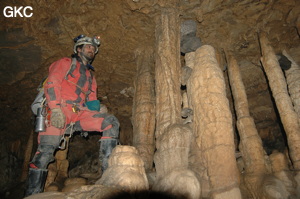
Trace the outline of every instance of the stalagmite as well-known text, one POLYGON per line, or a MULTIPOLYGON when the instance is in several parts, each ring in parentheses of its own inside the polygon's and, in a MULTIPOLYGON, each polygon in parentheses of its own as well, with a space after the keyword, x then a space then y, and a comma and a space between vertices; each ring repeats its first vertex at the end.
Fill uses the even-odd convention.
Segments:
POLYGON ((287 52, 288 51, 283 50, 283 55, 284 55, 292 62, 291 67, 290 69, 286 70, 285 71, 286 80, 288 85, 288 90, 293 103, 294 109, 297 114, 299 125, 300 123, 300 67, 287 52))
POLYGON ((179 18, 176 8, 163 8, 160 16, 157 21, 156 30, 156 66, 155 71, 156 111, 156 146, 157 150, 154 157, 156 172, 156 181, 153 188, 155 190, 171 192, 175 194, 183 194, 189 198, 198 199, 200 196, 200 186, 198 180, 192 171, 188 170, 188 160, 191 140, 193 136, 190 128, 186 125, 182 125, 181 112, 181 95, 180 91, 181 77, 179 42, 180 33, 179 30, 179 18))
MULTIPOLYGON (((202 197, 206 198, 210 196, 210 192, 211 190, 209 180, 207 173, 207 167, 206 169, 204 165, 205 165, 203 157, 201 151, 200 147, 196 142, 196 138, 198 137, 197 132, 195 129, 196 128, 195 123, 191 123, 192 130, 193 132, 194 140, 192 140, 190 152, 189 163, 189 168, 195 172, 199 177, 200 175, 199 179, 201 186, 201 197, 202 197)), ((193 69, 195 64, 194 61, 195 56, 195 52, 191 52, 186 54, 185 55, 185 63, 187 67, 191 68, 191 70, 193 69)), ((191 76, 190 78, 192 79, 187 80, 187 102, 185 101, 186 99, 183 99, 184 104, 188 104, 189 108, 193 109, 194 108, 191 101, 191 94, 190 92, 191 84, 193 81, 191 76)))
POLYGON ((205 180, 204 174, 207 173, 210 186, 210 193, 213 199, 226 198, 230 198, 237 199, 242 197, 239 188, 238 171, 235 158, 235 153, 234 138, 232 124, 232 118, 229 106, 228 99, 226 98, 225 81, 221 70, 217 62, 214 50, 212 46, 204 45, 196 50, 193 64, 186 64, 194 70, 187 84, 187 88, 189 103, 194 112, 194 117, 192 125, 194 133, 196 137, 196 141, 201 151, 201 156, 199 158, 207 172, 199 171, 199 172, 205 180))
POLYGON ((69 178, 65 180, 64 185, 64 189, 63 187, 62 192, 70 192, 78 188, 79 188, 84 185, 87 185, 87 180, 84 178, 69 178))
POLYGON ((149 48, 144 49, 137 49, 136 54, 137 74, 134 86, 135 88, 135 94, 133 100, 132 122, 133 126, 133 146, 135 146, 139 152, 141 157, 145 163, 145 167, 146 171, 152 170, 153 164, 153 160, 155 145, 154 140, 155 118, 155 107, 154 80, 151 71, 152 71, 154 62, 153 57, 153 50, 149 48))
POLYGON ((164 173, 165 175, 161 177, 157 177, 158 179, 152 188, 155 190, 170 192, 174 194, 184 194, 188 198, 194 199, 198 199, 200 195, 200 185, 195 175, 192 171, 188 169, 188 160, 191 140, 192 138, 191 128, 186 125, 177 124, 179 125, 173 125, 161 136, 157 142, 157 147, 159 150, 155 155, 155 162, 157 162, 156 167, 157 172, 164 173))
POLYGON ((135 147, 129 146, 124 146, 118 145, 113 151, 109 159, 108 166, 107 170, 103 173, 102 177, 95 183, 101 185, 118 187, 128 191, 147 190, 149 186, 144 167, 144 162, 140 157, 135 147))
POLYGON ((296 193, 296 182, 291 171, 289 170, 288 166, 288 162, 286 156, 282 153, 280 153, 276 151, 274 151, 270 156, 270 160, 272 167, 272 171, 274 175, 275 176, 283 182, 283 183, 290 195, 295 195, 296 193))
POLYGON ((261 43, 262 56, 261 60, 266 73, 273 96, 280 115, 281 120, 286 133, 288 143, 289 151, 290 156, 293 163, 294 168, 298 170, 300 169, 300 128, 297 115, 293 108, 292 101, 288 93, 287 88, 286 82, 282 71, 280 67, 273 49, 270 45, 267 36, 263 31, 260 35, 260 45, 261 43))
POLYGON ((45 191, 51 191, 62 187, 64 182, 68 177, 68 173, 69 161, 67 160, 68 148, 69 137, 67 135, 66 140, 66 142, 65 149, 59 150, 56 152, 55 157, 55 162, 49 164, 48 173, 45 185, 45 191), (51 186, 51 182, 52 184, 54 181, 55 183, 54 187, 51 186), (61 186, 56 188, 57 184, 59 186, 61 186))
POLYGON ((233 94, 234 102, 237 118, 237 126, 240 137, 240 148, 245 165, 245 183, 248 189, 254 198, 258 198, 259 195, 258 188, 261 184, 262 176, 268 173, 266 165, 265 156, 265 152, 262 145, 262 141, 258 134, 253 118, 250 116, 248 102, 245 88, 243 83, 238 64, 235 58, 226 51, 226 56, 228 63, 228 71, 231 89, 233 94))

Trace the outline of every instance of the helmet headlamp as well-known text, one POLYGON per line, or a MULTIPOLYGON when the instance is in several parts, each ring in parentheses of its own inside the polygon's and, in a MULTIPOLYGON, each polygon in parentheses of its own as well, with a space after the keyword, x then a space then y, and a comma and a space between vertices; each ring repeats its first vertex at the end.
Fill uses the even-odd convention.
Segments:
POLYGON ((77 47, 81 45, 88 44, 93 45, 95 48, 96 49, 95 52, 96 53, 98 52, 98 48, 100 45, 100 36, 95 36, 92 38, 86 36, 82 34, 73 39, 75 43, 74 48, 74 53, 77 53, 77 47))
POLYGON ((93 41, 93 43, 97 45, 98 46, 100 46, 100 36, 94 36, 93 41))

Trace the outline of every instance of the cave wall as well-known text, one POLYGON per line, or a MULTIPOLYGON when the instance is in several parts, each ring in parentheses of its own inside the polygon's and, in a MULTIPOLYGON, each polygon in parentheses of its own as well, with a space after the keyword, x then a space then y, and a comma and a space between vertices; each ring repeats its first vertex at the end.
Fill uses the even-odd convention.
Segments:
MULTIPOLYGON (((0 120, 0 141, 5 144, 1 145, 1 163, 0 175, 6 181, 0 181, 0 193, 15 185, 21 173, 18 168, 22 167, 24 153, 28 137, 33 128, 30 105, 36 94, 36 88, 40 81, 47 73, 49 65, 54 61, 64 56, 72 55, 73 38, 80 34, 101 36, 101 43, 100 51, 93 63, 98 84, 98 95, 101 102, 107 105, 110 111, 118 117, 121 123, 121 129, 120 140, 122 144, 132 145, 132 127, 131 122, 133 93, 133 80, 136 74, 135 49, 141 46, 155 46, 155 18, 160 12, 161 6, 168 6, 168 2, 156 0, 120 1, 114 0, 110 1, 98 0, 89 1, 85 0, 80 1, 70 0, 61 2, 57 1, 15 1, 3 0, 0 6, 1 11, 6 5, 15 6, 25 6, 29 5, 33 7, 33 18, 5 18, 2 14, 0 20, 0 90, 1 111, 0 120)), ((299 33, 300 9, 300 2, 296 0, 278 1, 258 1, 254 0, 234 1, 217 0, 213 1, 180 0, 177 4, 180 20, 193 19, 197 21, 198 25, 197 35, 201 38, 201 43, 212 45, 217 51, 223 72, 226 77, 226 60, 223 52, 224 48, 232 51, 239 64, 249 103, 250 115, 254 118, 255 124, 264 144, 264 148, 269 154, 274 150, 285 151, 285 134, 267 82, 266 76, 260 62, 260 50, 258 32, 263 30, 269 33, 269 39, 276 53, 280 53, 283 49, 287 49, 296 62, 300 63, 299 33)), ((94 156, 87 148, 80 156, 91 158, 94 156)), ((83 139, 75 138, 74 145, 81 142, 83 146, 88 142, 83 139)), ((70 153, 71 163, 79 161, 75 154, 70 153)), ((96 143, 91 150, 97 150, 96 143)), ((232 98, 229 94, 228 99, 232 102, 232 98)), ((233 118, 235 111, 232 107, 233 118)), ((98 139, 91 137, 93 141, 98 139)))

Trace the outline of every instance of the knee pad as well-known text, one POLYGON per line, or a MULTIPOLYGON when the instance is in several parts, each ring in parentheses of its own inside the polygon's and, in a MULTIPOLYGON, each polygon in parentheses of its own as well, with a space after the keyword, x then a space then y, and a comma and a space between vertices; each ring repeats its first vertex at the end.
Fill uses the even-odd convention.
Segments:
POLYGON ((119 128, 120 124, 117 118, 113 115, 109 115, 105 117, 102 123, 102 129, 106 128, 107 126, 111 124, 112 126, 113 127, 107 130, 103 131, 103 136, 106 137, 110 137, 115 138, 117 139, 119 135, 119 128))
POLYGON ((104 119, 102 123, 101 129, 105 129, 107 126, 111 125, 116 128, 119 128, 120 124, 117 118, 113 115, 105 114, 107 115, 102 114, 104 115, 104 119))
POLYGON ((108 137, 116 139, 118 139, 119 135, 119 128, 114 128, 114 125, 113 127, 107 130, 103 131, 103 132, 102 136, 104 137, 108 137))
POLYGON ((37 151, 37 152, 34 157, 32 161, 30 162, 33 163, 37 168, 42 169, 47 169, 48 164, 53 161, 55 160, 53 155, 56 148, 54 146, 50 145, 39 145, 37 151))

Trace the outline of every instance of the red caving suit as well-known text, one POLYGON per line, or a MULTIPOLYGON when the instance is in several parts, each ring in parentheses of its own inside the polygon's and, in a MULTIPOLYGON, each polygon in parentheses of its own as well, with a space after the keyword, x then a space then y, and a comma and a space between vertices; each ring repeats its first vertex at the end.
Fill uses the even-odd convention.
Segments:
POLYGON ((95 78, 91 74, 88 68, 76 60, 76 68, 69 74, 67 74, 71 67, 72 58, 62 58, 51 65, 49 69, 49 74, 47 82, 45 84, 44 89, 49 108, 51 109, 56 108, 61 108, 63 113, 66 117, 66 121, 64 129, 59 129, 48 124, 45 132, 40 132, 38 137, 45 135, 49 135, 60 136, 64 133, 66 126, 72 122, 76 123, 80 126, 82 130, 87 131, 97 131, 101 132, 112 127, 110 125, 104 129, 101 129, 102 123, 104 118, 95 115, 100 113, 97 111, 92 111, 83 105, 87 101, 97 100, 96 94, 97 92, 97 86, 95 78), (75 103, 80 110, 76 113, 71 109, 75 103))

